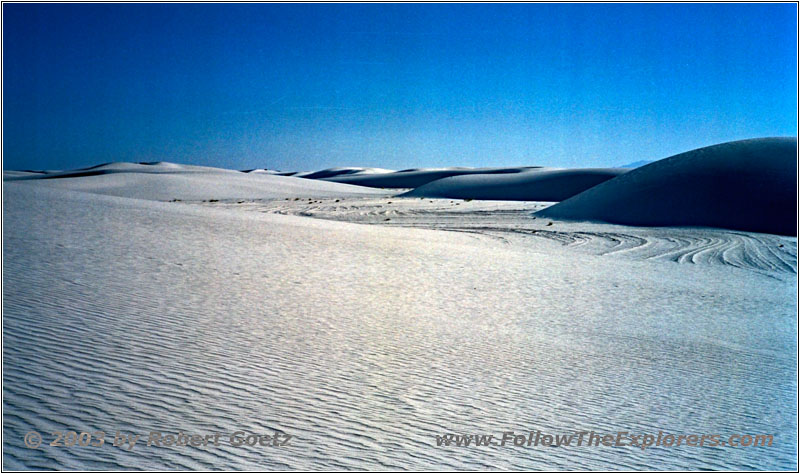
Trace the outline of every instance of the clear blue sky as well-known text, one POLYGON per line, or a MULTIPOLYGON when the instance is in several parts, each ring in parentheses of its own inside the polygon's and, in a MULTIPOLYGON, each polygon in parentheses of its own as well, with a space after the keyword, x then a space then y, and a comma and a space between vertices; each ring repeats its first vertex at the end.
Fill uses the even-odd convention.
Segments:
POLYGON ((168 161, 236 168, 264 167, 294 170, 356 165, 396 168, 451 165, 474 166, 512 165, 601 166, 661 158, 701 146, 749 137, 797 135, 796 6, 792 4, 666 5, 576 4, 440 5, 436 4, 198 5, 174 4, 91 5, 85 4, 3 4, 3 156, 5 169, 65 169, 113 161, 168 161))

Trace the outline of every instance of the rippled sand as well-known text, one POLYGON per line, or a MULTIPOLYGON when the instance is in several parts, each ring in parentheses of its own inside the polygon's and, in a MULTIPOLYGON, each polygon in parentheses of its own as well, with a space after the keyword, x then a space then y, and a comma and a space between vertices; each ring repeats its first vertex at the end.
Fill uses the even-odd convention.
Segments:
POLYGON ((556 222, 529 217, 545 203, 502 203, 384 198, 341 198, 203 202, 156 202, 66 191, 27 183, 4 183, 3 297, 4 469, 656 469, 796 469, 796 239, 749 233, 690 229, 652 229, 556 222), (773 447, 578 448, 436 447, 437 433, 496 433, 536 429, 558 434, 581 430, 690 434, 774 434, 773 447), (151 431, 288 433, 295 437, 289 447, 138 447, 129 452, 114 446, 26 449, 22 438, 30 429, 144 433, 151 431))
POLYGON ((754 270, 769 276, 772 272, 793 274, 797 273, 797 239, 782 236, 707 228, 645 227, 634 227, 597 223, 578 223, 531 217, 535 212, 549 207, 552 203, 536 202, 484 201, 382 197, 378 198, 362 197, 348 199, 318 198, 294 201, 288 200, 222 202, 216 206, 231 206, 255 211, 288 215, 296 215, 341 221, 464 232, 495 238, 507 244, 537 245, 529 239, 548 239, 576 249, 596 255, 617 255, 639 260, 665 260, 683 263, 721 264, 754 270))

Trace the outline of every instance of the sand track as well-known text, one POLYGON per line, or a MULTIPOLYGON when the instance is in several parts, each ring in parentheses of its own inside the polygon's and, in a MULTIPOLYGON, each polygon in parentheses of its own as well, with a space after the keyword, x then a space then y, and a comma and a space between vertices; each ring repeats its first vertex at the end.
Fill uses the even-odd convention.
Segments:
POLYGON ((604 224, 573 223, 532 218, 531 214, 551 204, 543 202, 472 201, 389 197, 385 198, 354 198, 257 201, 233 201, 203 204, 207 205, 243 207, 252 211, 367 224, 424 228, 445 231, 464 232, 505 242, 529 239, 545 239, 573 249, 595 255, 610 255, 637 260, 654 260, 675 262, 680 264, 725 265, 764 273, 797 274, 797 239, 774 235, 705 228, 683 228, 633 227, 604 224))

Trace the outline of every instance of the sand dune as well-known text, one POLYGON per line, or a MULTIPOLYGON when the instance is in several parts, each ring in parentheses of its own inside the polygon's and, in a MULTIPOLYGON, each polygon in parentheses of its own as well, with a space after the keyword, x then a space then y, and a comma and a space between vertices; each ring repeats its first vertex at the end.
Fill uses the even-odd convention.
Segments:
MULTIPOLYGON (((594 470, 797 470, 796 384, 797 310, 797 238, 722 229, 647 227, 546 219, 549 202, 401 198, 387 191, 321 180, 163 163, 111 163, 76 171, 3 173, 3 311, 4 469, 379 470, 538 470, 548 468, 594 470), (536 429, 558 434, 583 429, 588 419, 595 431, 645 433, 771 433, 776 441, 770 448, 623 449, 611 458, 605 449, 437 448, 436 434, 536 429), (154 429, 187 432, 279 431, 296 436, 296 443, 278 450, 232 448, 122 450, 107 443, 103 449, 28 449, 23 440, 29 430, 85 429, 145 434, 154 429)), ((567 203, 639 173, 643 177, 623 186, 631 200, 645 200, 686 191, 713 201, 695 190, 719 173, 723 184, 752 193, 742 179, 770 182, 779 194, 795 172, 785 159, 794 149, 794 140, 763 140, 708 148, 699 162, 670 159, 613 178, 563 202, 567 203)), ((516 169, 515 173, 450 176, 422 187, 501 193, 546 182, 556 194, 587 170, 516 169)), ((429 178, 435 172, 427 168, 375 176, 403 175, 429 178)))
POLYGON ((245 173, 223 169, 161 162, 153 164, 125 163, 112 163, 86 169, 46 174, 31 174, 20 176, 3 177, 7 181, 34 182, 38 185, 77 191, 148 200, 271 199, 277 198, 373 195, 385 194, 378 190, 344 184, 259 173, 245 173))
MULTIPOLYGON (((42 171, 26 176, 8 176, 12 179, 48 179, 69 178, 104 175, 108 174, 121 173, 156 174, 163 173, 206 173, 210 172, 223 173, 234 173, 235 171, 220 168, 172 163, 171 162, 143 162, 139 163, 129 162, 115 162, 105 163, 90 167, 71 170, 42 171)), ((6 179, 6 172, 4 170, 4 179, 6 179)))
POLYGON ((308 172, 299 172, 291 175, 291 176, 312 179, 320 179, 331 178, 341 176, 357 176, 393 173, 394 170, 379 168, 349 167, 335 167, 318 171, 308 172))
POLYGON ((245 173, 262 174, 266 174, 277 175, 281 174, 281 172, 276 170, 259 168, 260 169, 255 169, 241 170, 241 172, 245 173))
POLYGON ((37 171, 19 170, 3 170, 3 180, 10 180, 24 178, 26 179, 31 178, 40 177, 45 173, 37 171))
POLYGON ((556 205, 541 211, 537 215, 556 219, 600 221, 637 226, 690 226, 713 227, 796 236, 796 206, 797 140, 793 138, 765 138, 726 143, 690 151, 643 166, 588 190, 556 205))
MULTIPOLYGON (((144 178, 179 188, 191 177, 228 180, 218 173, 118 173, 92 177, 4 182, 3 196, 3 469, 204 470, 576 470, 796 470, 796 283, 796 239, 765 234, 731 239, 729 231, 653 229, 532 219, 530 213, 544 203, 343 197, 318 202, 294 201, 175 203, 75 192, 94 180, 144 178), (442 448, 435 445, 436 434, 538 429, 559 435, 588 427, 597 431, 644 433, 771 433, 776 439, 771 448, 621 448, 611 456, 607 448, 442 448), (297 438, 285 448, 136 448, 131 451, 111 446, 29 449, 22 443, 26 432, 76 429, 146 434, 155 428, 174 433, 286 432, 297 438), (358 219, 366 225, 278 214, 272 211, 358 219), (415 221, 432 229, 401 227, 415 221)), ((294 178, 257 181, 336 186, 337 192, 353 187, 294 178)))
POLYGON ((425 197, 490 200, 547 201, 561 201, 603 182, 627 172, 627 169, 535 169, 512 174, 487 174, 454 176, 437 180, 419 187, 403 195, 409 197, 425 197))
POLYGON ((390 188, 400 188, 404 189, 415 188, 436 180, 453 176, 475 174, 509 174, 518 173, 532 169, 537 167, 513 167, 511 168, 460 168, 412 169, 395 172, 369 175, 345 176, 337 176, 323 179, 331 181, 371 187, 390 188))

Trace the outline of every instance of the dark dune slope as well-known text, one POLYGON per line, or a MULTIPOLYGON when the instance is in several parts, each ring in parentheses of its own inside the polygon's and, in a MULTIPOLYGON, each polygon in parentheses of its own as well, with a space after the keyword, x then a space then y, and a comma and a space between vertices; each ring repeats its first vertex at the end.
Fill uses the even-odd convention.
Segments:
POLYGON ((368 175, 338 176, 324 179, 330 181, 361 186, 385 188, 415 188, 436 180, 453 176, 473 174, 506 174, 519 173, 536 167, 517 167, 515 168, 458 168, 436 169, 419 169, 368 175))
POLYGON ((797 138, 762 138, 720 144, 679 154, 633 170, 541 211, 537 215, 566 220, 590 220, 637 226, 701 226, 796 236, 796 206, 797 138))

